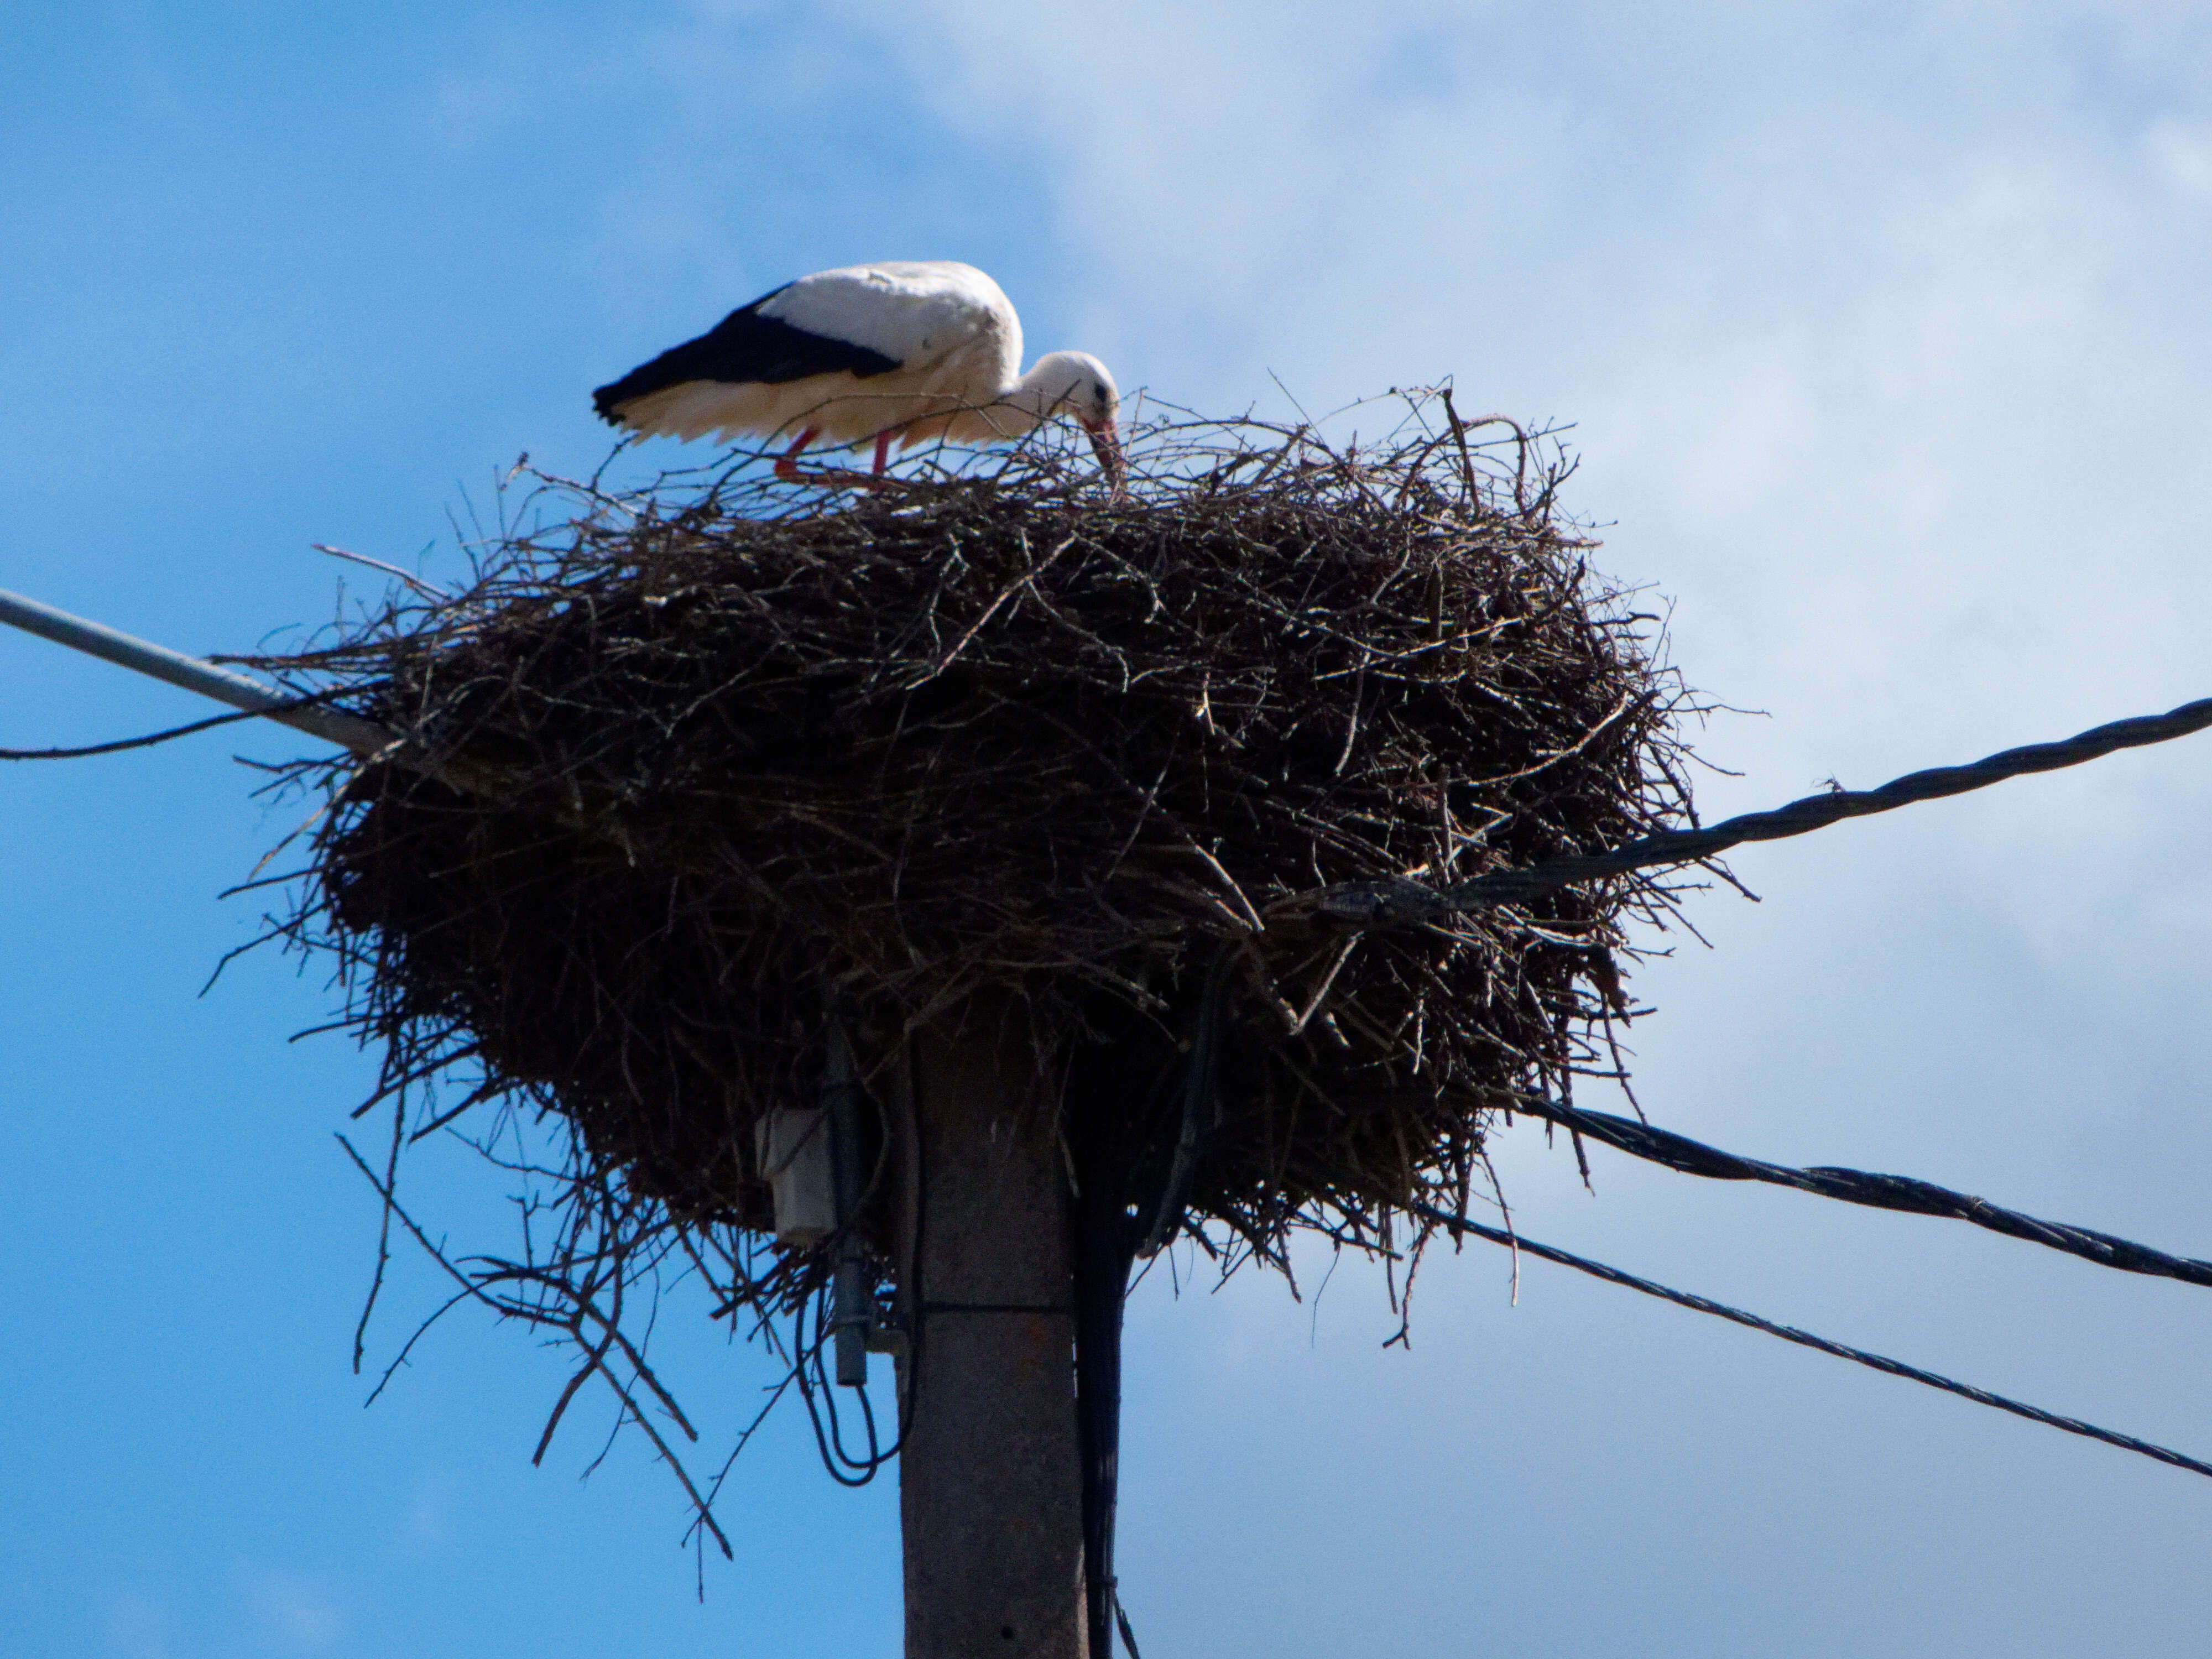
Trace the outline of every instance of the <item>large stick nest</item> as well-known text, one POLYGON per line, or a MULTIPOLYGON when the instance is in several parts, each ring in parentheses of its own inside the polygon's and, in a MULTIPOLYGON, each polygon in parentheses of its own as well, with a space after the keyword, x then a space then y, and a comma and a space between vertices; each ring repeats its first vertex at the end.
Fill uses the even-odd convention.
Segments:
MULTIPOLYGON (((1128 495, 1111 500, 1087 461, 1053 441, 957 464, 945 456, 880 493, 778 483, 751 465, 626 491, 542 479, 527 524, 488 538, 466 592, 398 600, 278 666, 471 770, 467 789, 398 762, 337 770, 295 939, 338 952, 354 1028, 386 1049, 389 1087, 465 1075, 471 1099, 520 1099, 574 1127, 572 1175, 623 1227, 750 1235, 770 1219, 751 1128, 772 1105, 811 1102, 830 1003, 878 1059, 908 1030, 979 1003, 1018 1006, 1070 1113, 1124 1114, 1121 1139, 1166 1145, 1208 969, 1221 964, 1219 1109, 1182 1218, 1279 1261, 1286 1228, 1304 1222, 1358 1239, 1406 1200, 1465 1205, 1490 1113, 1616 1063, 1606 1055, 1628 922, 1662 917, 1664 894, 1633 880, 1413 929, 1352 934, 1318 918, 1301 894, 1360 878, 1453 878, 1620 843, 1687 811, 1672 721, 1682 698, 1657 656, 1656 625, 1587 566, 1590 541, 1554 505, 1565 464, 1543 441, 1462 432, 1437 400, 1419 399, 1381 448, 1331 450, 1305 428, 1170 422, 1138 437, 1128 495)), ((757 1291, 805 1276, 780 1255, 757 1291)))

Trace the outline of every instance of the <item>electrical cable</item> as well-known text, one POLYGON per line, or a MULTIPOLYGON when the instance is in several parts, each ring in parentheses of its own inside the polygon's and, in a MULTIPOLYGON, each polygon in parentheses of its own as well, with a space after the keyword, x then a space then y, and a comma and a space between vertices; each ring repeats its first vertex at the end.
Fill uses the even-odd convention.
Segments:
POLYGON ((833 1336, 825 1310, 830 1292, 826 1286, 811 1295, 794 1316, 794 1377, 810 1419, 823 1467, 840 1485, 856 1488, 869 1484, 884 1466, 896 1459, 905 1438, 903 1425, 897 1438, 888 1447, 883 1446, 866 1389, 856 1389, 866 1438, 866 1455, 855 1457, 844 1445, 835 1385, 829 1379, 823 1355, 833 1336), (807 1339, 806 1324, 810 1310, 813 1316, 813 1339, 807 1339))
POLYGON ((2087 1437, 2211 1478, 2212 1465, 2168 1448, 2001 1395, 1889 1358, 1830 1340, 1692 1293, 1678 1291, 1511 1232, 1488 1227, 1423 1203, 1400 1206, 1406 1212, 1435 1223, 1458 1236, 1472 1236, 1547 1260, 1613 1283, 1901 1378, 1920 1383, 2051 1427, 2087 1437))
POLYGON ((2161 715, 2134 717, 2089 729, 2067 739, 2014 748, 1967 764, 1912 772, 1867 792, 1838 789, 1796 800, 1777 809, 1743 814, 1710 827, 1659 832, 1598 854, 1568 854, 1521 869, 1495 871, 1438 889, 1402 877, 1347 883, 1303 894, 1270 908, 1310 908, 1341 922, 1366 928, 1435 921, 1461 912, 1531 901, 1571 884, 1658 866, 1698 862, 1744 842, 1785 838, 1811 832, 1844 819, 1884 812, 1911 804, 1978 790, 2013 777, 2078 765, 2123 749, 2166 742, 2212 726, 2212 697, 2185 703, 2161 715))
POLYGON ((2062 1251, 2115 1270, 2167 1278, 2212 1288, 2212 1261, 2177 1256, 2101 1231, 2034 1218, 1917 1178, 1826 1166, 1796 1169, 1741 1157, 1646 1123, 1534 1097, 1526 1097, 1510 1107, 1676 1171, 1712 1179, 1754 1181, 1792 1188, 1826 1198, 1887 1210, 1964 1220, 1978 1227, 2062 1251))
POLYGON ((32 761, 82 758, 149 747, 219 726, 264 716, 258 711, 243 710, 215 716, 143 736, 84 746, 31 750, 0 749, 0 761, 32 761))

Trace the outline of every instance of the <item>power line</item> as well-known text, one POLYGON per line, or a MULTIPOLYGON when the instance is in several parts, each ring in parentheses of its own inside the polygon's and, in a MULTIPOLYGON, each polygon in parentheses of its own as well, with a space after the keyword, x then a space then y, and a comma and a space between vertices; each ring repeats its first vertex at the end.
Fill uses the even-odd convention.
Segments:
POLYGON ((258 711, 240 710, 134 738, 82 746, 27 750, 0 749, 0 762, 30 761, 84 758, 153 746, 222 726, 258 717, 258 711))
POLYGON ((1966 765, 1923 769, 1864 792, 1838 789, 1801 799, 1777 809, 1741 815, 1710 827, 1659 832, 1601 854, 1563 855, 1522 869, 1492 872, 1439 889, 1398 878, 1337 884, 1294 899, 1339 921, 1370 928, 1431 921, 1460 912, 1528 902, 1569 885, 1655 866, 1700 861, 1744 842, 1779 839, 1808 833, 1847 818, 1888 811, 1910 804, 1971 792, 2016 776, 2075 766, 2120 750, 2166 742, 2212 726, 2212 697, 2185 704, 2162 715, 2135 717, 2098 726, 2066 739, 2006 750, 1966 765))
POLYGON ((1403 1206, 1407 1212, 1434 1223, 1459 1236, 1471 1236, 1530 1254, 1618 1285, 1893 1376, 1926 1385, 2035 1422, 2106 1443, 2211 1478, 2212 1465, 2165 1447, 1995 1394, 1893 1358, 1850 1346, 1689 1292, 1674 1290, 1596 1261, 1415 1202, 1403 1206))
POLYGON ((1645 1123, 1531 1097, 1511 1107, 1679 1172, 1718 1180, 1748 1180, 1781 1185, 1842 1201, 1888 1210, 1963 1220, 1984 1229, 2063 1251, 2111 1268, 2212 1287, 2212 1262, 2174 1255, 2100 1231, 2033 1218, 1917 1178, 1833 1167, 1790 1168, 1735 1155, 1645 1123))

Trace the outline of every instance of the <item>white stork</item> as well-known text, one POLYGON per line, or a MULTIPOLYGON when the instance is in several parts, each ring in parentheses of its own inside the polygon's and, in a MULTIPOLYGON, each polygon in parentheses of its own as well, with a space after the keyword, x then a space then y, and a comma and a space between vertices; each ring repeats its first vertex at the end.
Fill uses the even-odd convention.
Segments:
POLYGON ((795 477, 796 456, 817 438, 848 446, 874 438, 874 474, 883 474, 894 438, 904 447, 939 438, 975 444, 1020 436, 1054 416, 1080 422, 1117 489, 1124 469, 1117 431, 1118 387, 1097 358, 1081 352, 1051 352, 1021 374, 1022 328, 1012 303, 988 275, 964 263, 888 262, 825 270, 793 281, 732 313, 708 333, 671 349, 593 393, 597 411, 611 423, 690 441, 711 432, 795 437, 775 469, 781 477, 795 477))

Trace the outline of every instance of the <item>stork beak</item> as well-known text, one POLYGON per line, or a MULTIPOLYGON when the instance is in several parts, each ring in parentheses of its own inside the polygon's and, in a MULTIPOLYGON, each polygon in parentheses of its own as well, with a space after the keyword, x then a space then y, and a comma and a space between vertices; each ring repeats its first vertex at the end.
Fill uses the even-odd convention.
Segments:
POLYGON ((1109 420, 1095 424, 1086 422, 1085 425, 1099 462, 1113 486, 1113 498, 1119 501, 1126 492, 1127 465, 1115 423, 1109 420))

